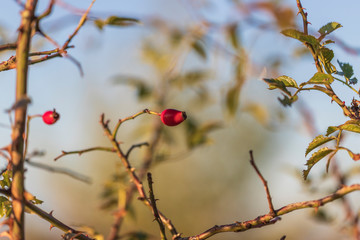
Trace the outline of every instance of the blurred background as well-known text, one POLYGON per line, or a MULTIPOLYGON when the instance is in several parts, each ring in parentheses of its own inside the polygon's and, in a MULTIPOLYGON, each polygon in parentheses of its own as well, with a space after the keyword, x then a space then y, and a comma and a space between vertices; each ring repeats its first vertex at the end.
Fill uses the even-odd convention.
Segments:
MULTIPOLYGON (((91 179, 91 184, 68 176, 26 164, 26 189, 44 202, 40 207, 46 211, 54 210, 54 216, 74 227, 92 228, 100 235, 107 236, 113 221, 112 214, 123 197, 126 180, 119 159, 113 153, 95 152, 65 156, 56 161, 62 150, 71 151, 98 146, 111 146, 98 123, 102 112, 113 127, 120 118, 132 115, 146 108, 159 112, 166 108, 175 108, 187 112, 188 120, 177 127, 159 127, 160 118, 153 115, 143 115, 122 125, 117 136, 125 150, 134 144, 151 141, 155 131, 161 131, 161 137, 153 154, 152 172, 158 207, 185 237, 198 234, 213 226, 252 219, 269 212, 263 185, 249 163, 249 150, 253 150, 256 163, 269 183, 275 209, 290 203, 318 198, 330 193, 337 187, 333 180, 324 177, 326 160, 318 164, 311 171, 309 181, 304 182, 301 176, 306 160, 304 155, 307 145, 317 134, 325 133, 328 126, 339 125, 345 121, 340 108, 323 94, 302 92, 299 100, 291 107, 284 108, 277 99, 282 94, 278 91, 269 91, 262 79, 287 75, 300 82, 307 81, 316 71, 312 58, 299 43, 280 34, 281 29, 300 26, 302 22, 297 13, 296 0, 270 1, 153 0, 105 1, 97 0, 91 10, 90 18, 71 43, 75 47, 68 50, 68 54, 81 64, 82 70, 68 58, 57 58, 30 66, 28 89, 32 102, 28 109, 29 115, 38 114, 56 108, 62 117, 54 126, 45 126, 41 120, 36 118, 31 121, 28 152, 44 151, 46 155, 30 158, 32 162, 45 164, 57 168, 67 168, 91 179), (138 23, 130 21, 128 26, 100 25, 110 16, 138 19, 138 23)), ((279 239, 285 235, 290 239, 351 239, 349 231, 345 226, 341 201, 325 205, 323 218, 315 215, 314 210, 301 210, 286 215, 276 224, 242 233, 230 233, 218 234, 210 239, 279 239)), ((308 13, 310 33, 331 21, 339 22, 344 26, 329 37, 337 43, 330 46, 338 60, 351 63, 358 77, 359 56, 358 1, 304 0, 303 5, 308 13)), ((82 14, 92 1, 74 1, 58 0, 51 15, 40 22, 42 30, 62 45, 74 30, 82 14)), ((137 239, 131 233, 140 232, 147 233, 149 238, 158 239, 158 227, 150 211, 136 197, 121 232, 125 239, 137 239)), ((4 112, 14 103, 15 69, 0 73, 0 146, 9 144, 11 131, 8 114, 4 112)), ((0 9, 0 44, 16 42, 21 8, 17 1, 3 0, 0 9)), ((35 215, 26 215, 27 239, 61 239, 62 232, 55 228, 49 231, 50 224, 35 215)), ((33 40, 33 51, 46 51, 57 47, 37 34, 33 40)), ((133 151, 129 160, 136 167, 140 166, 147 152, 146 146, 133 151)), ((338 159, 343 172, 353 170, 356 164, 346 155, 339 154, 338 159)), ((339 84, 334 86, 341 99, 349 103, 354 95, 339 84)), ((348 147, 355 151, 359 144, 349 135, 346 142, 348 147)), ((16 54, 11 51, 1 51, 1 62, 16 54)), ((38 14, 45 10, 49 1, 39 0, 38 14)), ((352 193, 351 199, 355 204, 359 199, 359 193, 352 193)), ((1 161, 2 167, 6 166, 6 160, 1 161)), ((359 180, 356 174, 352 181, 359 180)))

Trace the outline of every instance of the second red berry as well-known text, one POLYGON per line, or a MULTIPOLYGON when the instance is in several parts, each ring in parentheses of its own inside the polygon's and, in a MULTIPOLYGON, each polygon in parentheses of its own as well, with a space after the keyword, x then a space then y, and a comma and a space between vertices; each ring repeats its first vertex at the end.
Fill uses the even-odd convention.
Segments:
POLYGON ((165 125, 170 126, 175 126, 179 124, 184 121, 187 117, 186 113, 182 111, 179 111, 175 109, 165 109, 161 114, 161 120, 165 125))

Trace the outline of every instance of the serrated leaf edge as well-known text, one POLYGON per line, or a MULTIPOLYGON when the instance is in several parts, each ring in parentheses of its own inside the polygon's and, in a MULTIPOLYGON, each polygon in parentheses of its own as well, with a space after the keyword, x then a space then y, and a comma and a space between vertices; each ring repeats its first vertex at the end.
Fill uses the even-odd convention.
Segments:
POLYGON ((334 136, 327 137, 322 135, 319 135, 313 139, 312 142, 310 142, 306 150, 305 155, 306 156, 313 150, 318 147, 332 140, 334 140, 337 138, 334 136))
POLYGON ((322 148, 316 152, 312 154, 312 155, 307 161, 305 165, 307 166, 307 169, 305 170, 303 170, 303 176, 304 180, 306 180, 309 173, 312 167, 318 162, 329 154, 334 151, 336 151, 336 149, 330 149, 326 147, 325 147, 323 148, 322 148), (324 154, 323 156, 321 155, 324 154), (318 160, 317 158, 318 156, 318 160))

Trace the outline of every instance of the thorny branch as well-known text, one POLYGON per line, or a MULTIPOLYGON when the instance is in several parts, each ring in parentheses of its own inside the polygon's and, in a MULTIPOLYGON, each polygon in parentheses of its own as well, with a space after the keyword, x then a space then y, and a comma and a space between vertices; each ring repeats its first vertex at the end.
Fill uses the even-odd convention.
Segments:
POLYGON ((66 48, 67 48, 71 41, 77 34, 80 29, 85 23, 87 19, 88 13, 89 15, 90 10, 95 2, 97 0, 92 0, 92 1, 85 13, 82 16, 78 24, 78 25, 74 31, 69 37, 62 47, 63 52, 66 48))
MULTIPOLYGON (((128 159, 120 147, 120 146, 114 137, 108 125, 109 121, 105 121, 105 117, 103 113, 100 119, 100 123, 102 126, 105 134, 111 142, 113 146, 116 150, 116 152, 126 170, 129 175, 132 182, 135 186, 139 195, 139 200, 140 200, 147 206, 151 209, 152 209, 152 207, 151 203, 147 197, 147 194, 146 194, 142 183, 139 177, 136 173, 134 168, 131 165, 128 159)), ((167 227, 173 236, 178 236, 178 232, 176 230, 174 226, 169 219, 168 219, 160 212, 159 211, 159 215, 162 221, 167 227)), ((132 119, 133 118, 128 118, 128 120, 132 119)))
POLYGON ((300 202, 289 204, 279 209, 275 210, 276 218, 270 213, 260 216, 254 219, 242 222, 236 222, 231 224, 221 225, 216 225, 213 227, 198 235, 187 237, 181 238, 183 237, 174 238, 177 240, 199 240, 206 239, 216 234, 223 232, 240 232, 255 228, 259 228, 265 226, 276 223, 281 218, 278 216, 284 215, 297 210, 308 208, 313 208, 317 209, 322 206, 333 201, 343 197, 348 194, 354 191, 360 191, 360 184, 355 184, 348 186, 344 186, 339 189, 334 193, 319 199, 307 201, 300 202))
POLYGON ((156 200, 154 195, 153 186, 152 176, 150 172, 148 172, 147 177, 149 187, 149 191, 150 201, 152 206, 153 214, 155 218, 156 221, 158 222, 160 230, 160 235, 162 240, 166 240, 166 236, 165 229, 164 225, 159 215, 156 203, 156 200))
MULTIPOLYGON (((114 215, 114 221, 111 228, 107 240, 114 240, 118 238, 118 235, 125 216, 129 208, 133 198, 136 191, 136 188, 134 184, 130 184, 126 191, 126 197, 124 205, 117 210, 114 215)), ((150 167, 153 160, 155 149, 159 142, 161 134, 161 126, 157 121, 154 129, 153 135, 149 143, 149 147, 146 149, 146 153, 143 162, 141 166, 138 170, 139 175, 139 179, 143 180, 150 167)))
MULTIPOLYGON (((60 229, 65 232, 71 232, 69 233, 79 234, 76 238, 76 239, 85 240, 92 240, 94 239, 90 238, 81 232, 74 229, 65 224, 53 216, 53 210, 49 213, 46 212, 32 203, 31 204, 31 199, 27 198, 24 202, 26 207, 39 216, 51 224, 50 229, 54 227, 56 227, 60 229)), ((1 189, 0 187, 0 194, 10 197, 11 195, 11 191, 6 189, 1 189)), ((30 196, 32 195, 25 192, 24 196, 30 196)))
MULTIPOLYGON (((28 65, 31 65, 49 60, 53 58, 60 57, 62 57, 62 55, 59 49, 57 47, 56 49, 45 51, 35 52, 29 53, 29 56, 33 57, 34 56, 38 56, 45 55, 42 57, 36 58, 32 58, 28 60, 28 65)), ((16 68, 16 56, 11 56, 8 60, 0 62, 0 72, 10 70, 16 68)), ((72 48, 75 46, 68 46, 68 48, 72 48)), ((1 45, 0 47, 0 52, 1 50, 1 45)))

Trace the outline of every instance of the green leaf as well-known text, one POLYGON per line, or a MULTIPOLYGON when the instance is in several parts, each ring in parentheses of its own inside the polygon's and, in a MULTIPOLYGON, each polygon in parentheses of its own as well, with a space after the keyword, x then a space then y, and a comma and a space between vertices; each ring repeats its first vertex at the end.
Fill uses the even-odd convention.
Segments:
POLYGON ((329 34, 335 30, 341 27, 342 27, 342 25, 336 22, 330 22, 320 28, 318 31, 322 36, 329 34))
POLYGON ((335 41, 331 40, 326 40, 325 42, 324 40, 324 45, 335 43, 335 41))
POLYGON ((199 40, 194 41, 192 45, 193 50, 202 58, 205 59, 207 58, 207 53, 205 49, 205 45, 204 45, 203 41, 202 41, 198 39, 199 40))
POLYGON ((229 89, 229 90, 226 95, 226 105, 227 109, 231 116, 233 116, 236 112, 238 108, 239 103, 240 87, 237 85, 236 85, 229 89))
POLYGON ((349 84, 353 84, 353 85, 357 84, 358 81, 356 77, 349 79, 349 84))
POLYGON ((289 87, 298 88, 297 82, 293 79, 290 77, 284 75, 279 77, 276 80, 283 82, 286 87, 289 87))
POLYGON ((269 110, 262 104, 261 104, 254 102, 249 102, 242 108, 242 112, 246 112, 250 114, 252 116, 260 123, 265 127, 269 125, 269 110))
POLYGON ((337 138, 334 136, 326 137, 322 135, 318 135, 320 136, 315 137, 309 145, 307 149, 306 148, 305 156, 310 152, 316 148, 332 140, 334 140, 337 138))
POLYGON ((287 87, 298 88, 298 86, 295 80, 290 77, 286 76, 281 76, 277 78, 265 79, 267 78, 262 79, 269 85, 269 89, 272 90, 277 88, 281 90, 287 94, 289 96, 291 96, 291 94, 287 89, 287 87))
POLYGON ((191 86, 200 83, 209 78, 209 73, 207 70, 203 70, 199 69, 197 70, 191 70, 183 74, 175 76, 175 77, 170 80, 171 82, 179 85, 186 84, 191 86))
POLYGON ((207 122, 201 125, 189 119, 186 122, 187 143, 189 148, 192 149, 201 146, 210 142, 210 138, 208 136, 209 133, 215 130, 220 128, 222 126, 220 122, 216 121, 207 122))
MULTIPOLYGON (((338 63, 342 71, 343 72, 337 72, 338 75, 344 76, 347 82, 353 77, 354 73, 352 65, 351 65, 348 63, 344 63, 337 60, 338 63)), ((351 84, 353 84, 357 83, 357 79, 355 78, 356 79, 352 79, 351 84)))
POLYGON ((29 201, 34 204, 42 204, 43 202, 43 200, 38 199, 35 197, 29 201))
POLYGON ((0 184, 1 188, 10 188, 11 186, 11 181, 12 171, 6 170, 8 171, 5 171, 2 175, 2 180, 0 180, 0 184))
POLYGON ((105 24, 115 26, 128 26, 136 24, 138 24, 141 22, 138 19, 125 17, 110 16, 105 20, 105 24))
POLYGON ((348 121, 338 127, 342 130, 349 131, 353 132, 360 133, 360 120, 350 120, 348 121))
POLYGON ((294 29, 285 29, 287 30, 283 30, 281 33, 286 36, 289 37, 296 39, 304 43, 307 43, 313 46, 315 50, 319 48, 320 45, 319 40, 317 40, 314 36, 310 35, 307 35, 302 32, 299 31, 294 29))
POLYGON ((95 26, 100 30, 103 30, 103 27, 107 24, 101 19, 96 19, 94 22, 95 26))
POLYGON ((12 208, 12 204, 10 200, 4 196, 0 196, 0 217, 4 217, 4 216, 8 217, 10 215, 12 208))
POLYGON ((337 150, 333 149, 330 149, 326 147, 324 148, 322 148, 316 152, 312 154, 311 158, 308 160, 307 161, 306 166, 307 164, 307 169, 305 170, 303 170, 303 175, 305 181, 312 167, 319 161, 325 157, 329 154, 337 150))
POLYGON ((290 97, 290 98, 287 96, 283 94, 283 99, 282 99, 279 97, 278 99, 283 106, 285 107, 289 106, 289 108, 292 104, 293 103, 298 100, 298 96, 297 95, 295 96, 290 97))
POLYGON ((320 50, 320 55, 324 60, 326 62, 330 63, 334 56, 333 50, 330 49, 325 47, 322 47, 320 50))
POLYGON ((328 136, 333 133, 339 130, 340 128, 336 126, 329 126, 327 129, 326 136, 328 136))
POLYGON ((313 75, 313 77, 306 83, 311 84, 331 84, 334 80, 333 76, 332 75, 318 72, 313 75))
POLYGON ((235 23, 230 25, 227 27, 227 33, 229 37, 230 42, 234 49, 239 49, 240 47, 239 39, 238 34, 238 25, 239 24, 235 23))
POLYGON ((334 54, 332 50, 325 47, 321 47, 319 53, 319 58, 321 62, 324 66, 327 73, 331 74, 335 72, 337 72, 336 68, 331 62, 334 56, 334 54))
POLYGON ((94 22, 95 26, 99 28, 101 30, 103 30, 104 26, 108 25, 115 26, 128 26, 140 23, 141 22, 137 19, 133 18, 119 17, 115 16, 111 16, 106 19, 107 20, 99 19, 94 20, 94 22))

